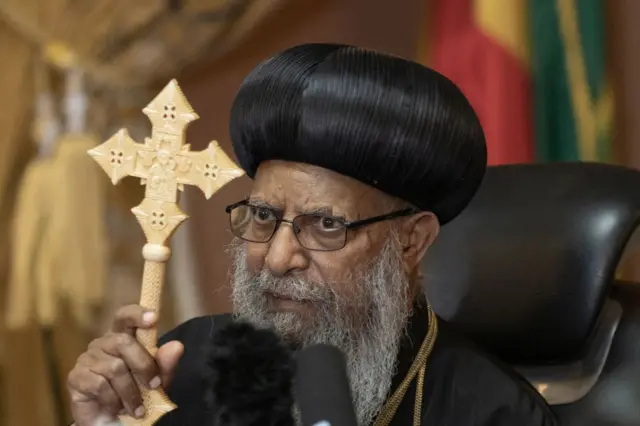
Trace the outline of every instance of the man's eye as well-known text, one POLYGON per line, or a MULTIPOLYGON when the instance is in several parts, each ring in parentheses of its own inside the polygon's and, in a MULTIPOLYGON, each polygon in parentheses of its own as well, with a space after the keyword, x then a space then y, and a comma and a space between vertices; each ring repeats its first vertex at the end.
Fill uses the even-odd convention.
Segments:
POLYGON ((337 220, 335 218, 329 217, 321 217, 319 221, 319 222, 321 229, 326 230, 333 230, 338 229, 341 227, 341 223, 337 220))
POLYGON ((273 212, 269 209, 265 208, 254 207, 252 210, 252 214, 255 221, 262 222, 271 221, 275 220, 275 216, 273 212))

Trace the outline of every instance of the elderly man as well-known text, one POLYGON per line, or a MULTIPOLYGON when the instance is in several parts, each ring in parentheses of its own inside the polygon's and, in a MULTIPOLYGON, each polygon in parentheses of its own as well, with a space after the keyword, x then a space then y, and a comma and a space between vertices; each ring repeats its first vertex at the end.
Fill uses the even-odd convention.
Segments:
MULTIPOLYGON (((539 395, 523 379, 452 332, 446 324, 434 315, 424 295, 419 264, 443 225, 451 221, 466 207, 478 188, 486 170, 486 148, 482 128, 470 104, 456 86, 443 76, 416 63, 368 50, 344 45, 314 44, 290 48, 259 65, 245 80, 232 107, 231 134, 236 157, 254 183, 249 197, 226 208, 234 236, 233 315, 261 327, 273 328, 284 340, 298 347, 325 341, 342 349, 346 355, 355 411, 360 425, 498 425, 537 426, 556 424, 551 411, 539 395)), ((165 335, 154 359, 132 337, 135 329, 153 324, 155 315, 135 305, 121 309, 110 333, 94 342, 68 377, 77 426, 92 426, 100 415, 116 416, 123 409, 132 415, 143 415, 140 398, 132 374, 154 387, 163 386, 181 409, 197 411, 202 403, 201 377, 206 369, 200 350, 221 322, 208 317, 191 320, 165 335)), ((212 422, 203 414, 201 424, 212 422)))

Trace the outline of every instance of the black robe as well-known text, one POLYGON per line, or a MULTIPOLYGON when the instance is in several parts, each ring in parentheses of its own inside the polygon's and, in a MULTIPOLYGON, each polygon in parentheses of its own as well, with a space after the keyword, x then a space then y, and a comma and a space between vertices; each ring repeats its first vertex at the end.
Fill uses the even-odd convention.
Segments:
MULTIPOLYGON (((554 415, 543 399, 529 383, 499 361, 484 353, 469 342, 457 335, 445 321, 438 320, 439 331, 433 350, 429 358, 424 382, 422 412, 422 425, 429 426, 553 426, 557 424, 554 415)), ((207 418, 209 411, 204 408, 202 382, 206 353, 203 349, 212 334, 231 319, 228 314, 194 319, 184 323, 162 337, 160 344, 173 340, 181 341, 186 348, 168 394, 179 408, 161 421, 158 426, 180 425, 187 426, 210 425, 212 420, 207 418)), ((428 330, 428 319, 426 309, 417 309, 409 324, 409 338, 403 342, 398 359, 398 371, 392 383, 392 393, 404 378, 428 330)), ((414 379, 394 417, 391 426, 412 426, 416 380, 414 379)))

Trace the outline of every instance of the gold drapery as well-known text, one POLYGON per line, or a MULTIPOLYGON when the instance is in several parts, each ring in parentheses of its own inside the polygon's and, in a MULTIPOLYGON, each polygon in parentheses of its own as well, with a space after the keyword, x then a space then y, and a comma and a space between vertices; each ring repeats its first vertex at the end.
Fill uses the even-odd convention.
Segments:
MULTIPOLYGON (((31 134, 31 121, 35 88, 33 71, 38 55, 37 47, 11 28, 0 23, 0 61, 3 71, 0 80, 0 89, 4 106, 0 119, 0 297, 4 307, 8 274, 9 244, 11 220, 16 192, 24 167, 34 151, 31 134)), ((3 325, 2 342, 2 391, 1 395, 4 417, 1 424, 12 425, 40 425, 51 424, 54 417, 50 388, 48 385, 46 363, 43 357, 42 337, 38 328, 28 327, 16 332, 5 332, 4 327, 4 316, 0 316, 3 325)))
POLYGON ((57 44, 71 50, 82 66, 96 81, 111 87, 145 86, 151 82, 163 84, 178 74, 181 69, 196 62, 204 56, 210 56, 217 52, 223 52, 237 40, 248 33, 270 12, 282 4, 285 0, 193 0, 177 2, 180 6, 179 10, 172 10, 164 0, 95 0, 88 2, 64 0, 4 0, 0 4, 0 17, 17 31, 37 45, 47 45, 55 52, 57 44))
MULTIPOLYGON (((15 188, 26 163, 34 151, 29 136, 30 131, 32 104, 35 95, 32 69, 36 54, 35 47, 11 29, 6 26, 0 24, 0 63, 2 63, 2 76, 0 80, 0 90, 3 107, 0 116, 0 283, 4 284, 7 280, 9 244, 9 229, 15 195, 15 188)), ((4 304, 4 288, 0 296, 4 304)))
MULTIPOLYGON (((0 119, 0 303, 5 304, 6 283, 8 278, 8 258, 10 251, 10 227, 17 183, 24 166, 33 151, 29 136, 32 101, 34 97, 34 80, 31 71, 36 54, 35 47, 10 28, 0 24, 0 60, 3 70, 0 85, 4 107, 0 119)), ((1 377, 3 388, 12 379, 5 373, 15 367, 16 354, 12 345, 13 341, 4 331, 4 318, 0 315, 0 323, 3 331, 0 336, 1 361, 2 373, 1 377)), ((3 407, 8 407, 9 403, 2 401, 3 407)), ((4 410, 8 417, 10 413, 4 410)), ((37 352, 32 356, 38 356, 37 352)))

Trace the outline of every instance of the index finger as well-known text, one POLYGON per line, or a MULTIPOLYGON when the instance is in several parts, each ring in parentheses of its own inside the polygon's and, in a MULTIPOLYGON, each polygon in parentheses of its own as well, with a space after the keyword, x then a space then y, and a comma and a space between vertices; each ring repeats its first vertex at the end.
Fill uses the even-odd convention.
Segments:
POLYGON ((121 308, 116 312, 111 328, 111 331, 115 333, 124 333, 134 335, 137 328, 148 328, 154 325, 157 317, 154 311, 144 308, 139 305, 129 305, 121 308))

